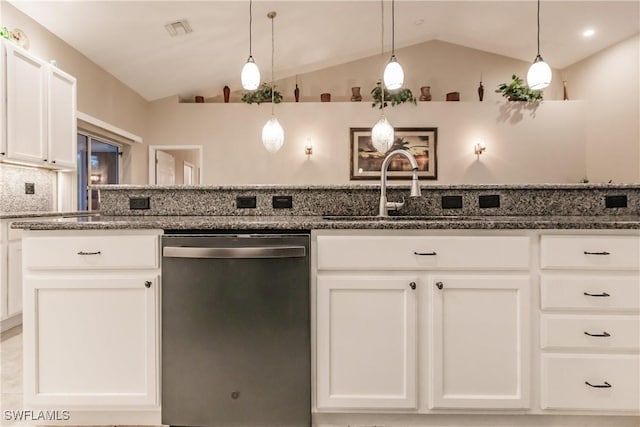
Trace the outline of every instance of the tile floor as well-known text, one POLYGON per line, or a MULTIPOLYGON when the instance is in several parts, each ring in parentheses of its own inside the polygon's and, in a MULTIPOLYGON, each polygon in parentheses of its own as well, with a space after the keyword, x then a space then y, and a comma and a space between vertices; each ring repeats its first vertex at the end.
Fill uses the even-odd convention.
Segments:
POLYGON ((22 330, 20 326, 11 329, 3 333, 0 340, 0 425, 5 425, 7 422, 4 416, 4 410, 18 410, 22 409, 22 330))

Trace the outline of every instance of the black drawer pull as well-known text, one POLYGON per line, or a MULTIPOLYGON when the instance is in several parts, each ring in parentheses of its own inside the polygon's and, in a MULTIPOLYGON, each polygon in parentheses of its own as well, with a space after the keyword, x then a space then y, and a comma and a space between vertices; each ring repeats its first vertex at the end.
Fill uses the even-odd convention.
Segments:
POLYGON ((414 251, 414 255, 423 256, 434 256, 438 254, 434 251, 435 252, 418 252, 414 251))
POLYGON ((584 251, 584 254, 587 255, 610 255, 610 252, 604 251, 598 252, 594 252, 584 251))
POLYGON ((76 254, 79 255, 83 256, 92 255, 97 255, 101 254, 101 251, 90 252, 80 251, 76 254))
POLYGON ((584 334, 593 337, 609 337, 611 336, 608 332, 604 331, 603 333, 599 334, 592 334, 588 332, 585 331, 584 334))
POLYGON ((440 281, 439 281, 435 283, 436 287, 440 290, 442 290, 444 286, 444 283, 440 281))
POLYGON ((609 297, 610 295, 609 293, 603 292, 599 294, 592 294, 587 292, 583 292, 583 293, 585 296, 598 297, 609 297))
POLYGON ((409 285, 412 290, 415 290, 416 288, 416 283, 414 282, 410 282, 410 284, 409 285))
POLYGON ((605 381, 604 384, 600 385, 601 384, 591 384, 587 381, 585 381, 585 384, 591 387, 596 388, 611 388, 612 386, 612 385, 605 381))

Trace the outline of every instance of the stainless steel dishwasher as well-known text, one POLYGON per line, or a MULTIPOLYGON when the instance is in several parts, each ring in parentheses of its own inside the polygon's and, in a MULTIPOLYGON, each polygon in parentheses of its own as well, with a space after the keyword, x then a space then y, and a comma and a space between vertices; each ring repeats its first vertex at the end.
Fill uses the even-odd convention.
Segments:
POLYGON ((310 295, 309 234, 193 235, 164 235, 162 242, 162 424, 176 426, 289 426, 302 427, 311 425, 310 390, 310 295))

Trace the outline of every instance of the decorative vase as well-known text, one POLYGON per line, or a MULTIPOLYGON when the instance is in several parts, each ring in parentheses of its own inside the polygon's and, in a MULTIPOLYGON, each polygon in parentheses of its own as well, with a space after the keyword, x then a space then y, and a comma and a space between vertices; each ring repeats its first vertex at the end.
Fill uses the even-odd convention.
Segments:
POLYGON ((352 94, 351 99, 352 102, 358 102, 362 101, 362 96, 360 92, 361 88, 359 87, 352 87, 351 90, 352 94))
POLYGON ((430 101, 432 100, 432 96, 430 92, 430 86, 424 86, 420 88, 421 95, 419 98, 420 101, 430 101))
POLYGON ((477 90, 478 91, 479 101, 483 102, 484 92, 484 87, 482 83, 482 81, 480 81, 479 86, 477 90))
POLYGON ((446 101, 460 101, 460 96, 459 92, 451 92, 446 94, 446 101))
POLYGON ((322 93, 320 97, 321 97, 321 102, 330 102, 331 100, 331 94, 329 93, 322 93))
POLYGON ((224 101, 226 103, 230 102, 229 101, 230 95, 230 89, 229 87, 225 85, 223 89, 224 101))
POLYGON ((198 103, 204 103, 205 101, 204 96, 195 96, 195 102, 198 103))
POLYGON ((296 83, 294 91, 294 94, 295 102, 299 102, 300 89, 299 88, 297 83, 296 83))

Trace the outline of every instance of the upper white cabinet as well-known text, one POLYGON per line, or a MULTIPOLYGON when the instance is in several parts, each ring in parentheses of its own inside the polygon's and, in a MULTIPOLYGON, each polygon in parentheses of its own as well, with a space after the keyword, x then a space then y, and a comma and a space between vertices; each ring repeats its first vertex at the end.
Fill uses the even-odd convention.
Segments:
POLYGON ((6 80, 3 84, 6 91, 6 110, 2 116, 6 116, 2 147, 0 151, 0 159, 53 168, 74 169, 76 165, 76 79, 9 42, 3 42, 3 56, 6 80))

